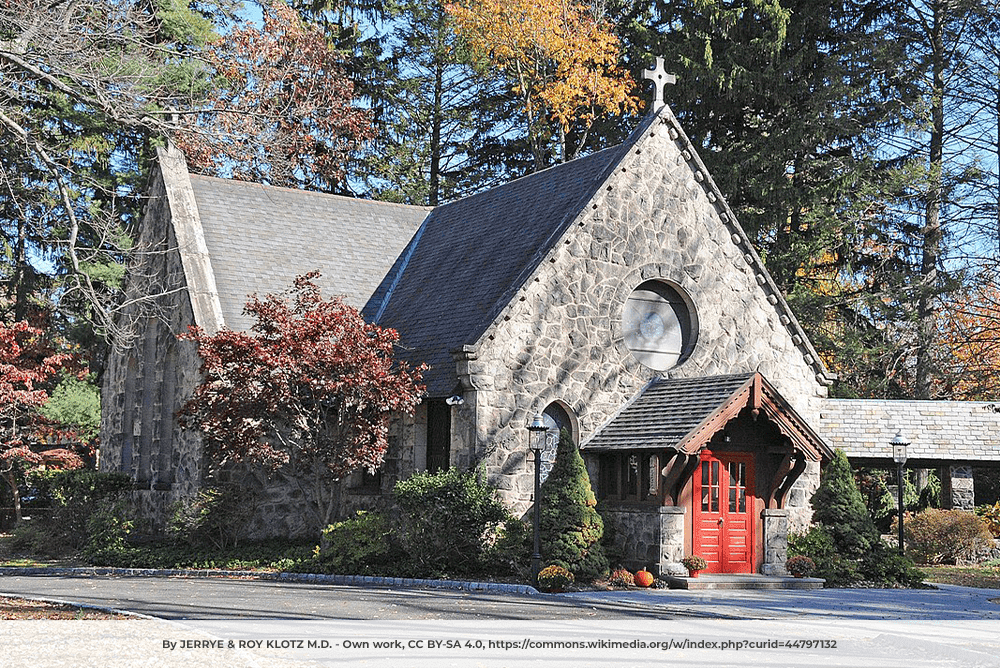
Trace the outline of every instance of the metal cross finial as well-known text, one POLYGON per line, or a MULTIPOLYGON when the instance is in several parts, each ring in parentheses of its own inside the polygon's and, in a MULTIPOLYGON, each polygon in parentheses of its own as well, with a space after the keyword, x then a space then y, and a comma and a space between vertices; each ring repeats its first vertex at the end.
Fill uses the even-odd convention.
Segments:
POLYGON ((675 75, 666 73, 662 57, 656 57, 656 64, 654 69, 645 69, 643 73, 643 77, 654 82, 653 114, 657 112, 665 105, 663 91, 665 84, 676 84, 676 79, 675 75))

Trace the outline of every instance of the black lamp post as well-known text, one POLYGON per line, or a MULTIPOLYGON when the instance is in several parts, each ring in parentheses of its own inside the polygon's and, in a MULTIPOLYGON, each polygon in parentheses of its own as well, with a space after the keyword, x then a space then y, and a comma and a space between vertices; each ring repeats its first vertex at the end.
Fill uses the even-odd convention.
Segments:
POLYGON ((890 442, 892 449, 892 456, 897 465, 897 493, 898 515, 898 544, 900 556, 904 554, 904 530, 903 525, 904 519, 903 496, 904 485, 903 472, 904 466, 907 460, 907 446, 911 444, 902 434, 899 429, 890 442))
POLYGON ((534 500, 533 522, 534 548, 531 560, 532 583, 537 585, 539 573, 541 569, 540 536, 540 471, 541 455, 546 442, 547 428, 541 413, 535 415, 531 423, 528 427, 529 433, 529 448, 534 454, 534 500))

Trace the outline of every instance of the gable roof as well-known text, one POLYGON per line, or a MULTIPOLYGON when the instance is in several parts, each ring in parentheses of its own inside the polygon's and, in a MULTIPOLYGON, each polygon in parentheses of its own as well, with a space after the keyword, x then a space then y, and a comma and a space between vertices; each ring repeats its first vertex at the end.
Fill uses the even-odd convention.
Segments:
POLYGON ((735 418, 746 408, 763 413, 792 443, 794 448, 813 461, 831 457, 833 453, 826 444, 759 372, 698 378, 656 378, 613 418, 580 447, 594 451, 652 449, 671 449, 688 454, 695 454, 730 420, 735 418))
POLYGON ((908 460, 914 462, 959 461, 1000 461, 1000 405, 989 402, 846 399, 825 399, 821 405, 816 429, 833 447, 841 449, 853 460, 892 462, 892 452, 889 443, 898 429, 911 443, 908 449, 908 460))
POLYGON ((696 182, 700 183, 772 306, 821 384, 829 384, 830 376, 669 107, 647 116, 624 143, 433 209, 354 199, 199 176, 190 178, 211 263, 225 325, 240 330, 250 325, 241 313, 247 295, 286 290, 294 276, 317 268, 325 274, 319 283, 326 294, 344 294, 351 305, 362 307, 365 319, 399 330, 403 359, 432 366, 424 376, 429 396, 446 396, 456 392, 455 352, 476 344, 503 320, 524 287, 589 203, 599 204, 602 185, 609 184, 618 165, 625 170, 651 139, 667 131, 671 140, 677 142, 696 182))
POLYGON ((429 396, 442 396, 453 393, 456 380, 452 351, 475 342, 509 300, 509 295, 516 290, 560 234, 592 196, 627 149, 627 143, 535 173, 475 195, 436 208, 401 255, 364 310, 365 318, 398 330, 405 357, 414 362, 426 362, 432 367, 423 375, 429 396))
POLYGON ((362 308, 429 212, 428 208, 358 199, 196 175, 191 175, 190 179, 206 244, 210 255, 225 325, 234 330, 248 329, 252 322, 241 313, 249 295, 281 292, 290 288, 293 277, 316 269, 323 274, 317 282, 326 296, 343 295, 350 306, 362 308))

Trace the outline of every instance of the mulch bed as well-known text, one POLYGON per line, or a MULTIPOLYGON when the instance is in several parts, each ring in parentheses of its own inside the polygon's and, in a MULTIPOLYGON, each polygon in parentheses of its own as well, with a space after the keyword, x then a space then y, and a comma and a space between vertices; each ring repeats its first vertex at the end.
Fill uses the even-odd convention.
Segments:
POLYGON ((0 597, 0 620, 20 620, 31 619, 38 620, 69 619, 100 620, 129 619, 129 616, 112 613, 86 608, 78 608, 73 606, 56 604, 39 601, 0 597))

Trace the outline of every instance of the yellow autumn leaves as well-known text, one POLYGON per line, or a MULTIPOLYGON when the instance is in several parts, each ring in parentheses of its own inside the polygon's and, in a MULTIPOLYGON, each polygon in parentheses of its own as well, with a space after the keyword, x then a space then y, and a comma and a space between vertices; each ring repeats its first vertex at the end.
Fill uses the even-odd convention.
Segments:
POLYGON ((530 125, 546 116, 558 122, 565 133, 576 121, 587 127, 602 113, 617 114, 637 111, 640 103, 633 93, 635 85, 630 75, 619 66, 620 44, 607 23, 593 14, 587 6, 568 0, 466 0, 460 3, 447 4, 446 9, 454 19, 456 33, 464 39, 473 55, 502 70, 511 79, 513 90, 522 100, 530 125))

